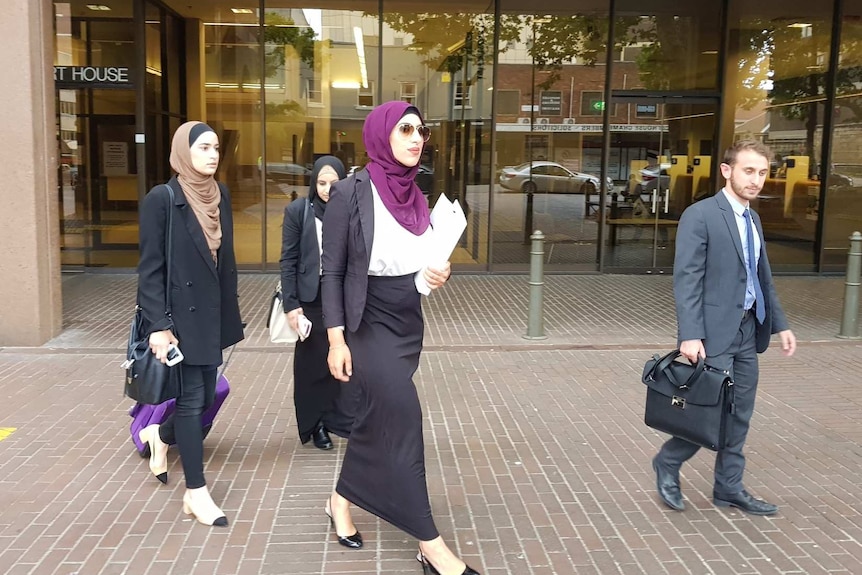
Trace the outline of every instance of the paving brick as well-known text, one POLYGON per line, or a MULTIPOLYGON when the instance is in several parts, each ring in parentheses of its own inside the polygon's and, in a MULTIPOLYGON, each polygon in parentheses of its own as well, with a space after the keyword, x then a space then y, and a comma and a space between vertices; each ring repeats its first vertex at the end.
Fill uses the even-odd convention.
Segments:
MULTIPOLYGON (((449 544, 484 575, 588 574, 857 573, 862 562, 862 497, 857 486, 861 471, 862 343, 835 339, 844 284, 839 278, 778 277, 776 284, 801 345, 796 356, 787 360, 774 348, 762 356, 758 405, 747 447, 746 487, 782 506, 775 518, 753 518, 733 510, 716 510, 711 501, 713 454, 701 452, 683 469, 682 484, 689 508, 680 514, 659 505, 649 461, 664 437, 642 425, 643 386, 638 382, 643 362, 650 354, 672 348, 675 331, 669 278, 634 276, 547 276, 545 290, 547 341, 524 341, 528 287, 524 276, 457 276, 425 302, 426 344, 416 382, 423 405, 429 489, 438 526, 449 544)), ((0 446, 0 573, 57 574, 344 574, 419 573, 415 540, 360 510, 353 515, 368 544, 359 552, 338 546, 321 508, 336 479, 345 444, 336 438, 336 449, 326 453, 298 443, 293 415, 290 348, 269 344, 264 325, 273 274, 249 274, 240 276, 241 303, 249 337, 239 345, 228 372, 233 392, 206 443, 206 469, 210 487, 232 521, 228 529, 209 529, 181 514, 182 468, 173 449, 169 457, 170 484, 156 482, 128 439, 128 401, 121 398, 119 360, 134 299, 135 277, 130 275, 88 274, 63 277, 65 332, 41 348, 0 348, 0 427, 18 428, 0 446)))

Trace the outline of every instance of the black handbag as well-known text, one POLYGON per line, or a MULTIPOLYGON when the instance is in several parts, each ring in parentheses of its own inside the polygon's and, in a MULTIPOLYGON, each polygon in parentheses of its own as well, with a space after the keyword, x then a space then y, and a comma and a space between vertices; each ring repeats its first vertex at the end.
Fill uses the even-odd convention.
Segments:
POLYGON ((734 412, 733 381, 728 371, 715 368, 705 364, 701 356, 695 365, 674 361, 680 354, 678 349, 662 357, 657 354, 647 361, 644 367, 642 379, 647 388, 644 420, 647 426, 712 450, 721 450, 725 445, 728 415, 734 412))
MULTIPOLYGON (((181 388, 181 365, 169 366, 162 363, 151 351, 149 345, 149 333, 147 332, 141 306, 136 304, 135 311, 131 324, 126 359, 123 365, 126 371, 124 390, 125 395, 142 404, 157 405, 179 396, 181 388)), ((166 305, 165 316, 171 318, 170 288, 171 283, 172 241, 172 217, 174 198, 174 192, 168 185, 170 200, 168 207, 167 227, 165 237, 166 279, 166 305)))

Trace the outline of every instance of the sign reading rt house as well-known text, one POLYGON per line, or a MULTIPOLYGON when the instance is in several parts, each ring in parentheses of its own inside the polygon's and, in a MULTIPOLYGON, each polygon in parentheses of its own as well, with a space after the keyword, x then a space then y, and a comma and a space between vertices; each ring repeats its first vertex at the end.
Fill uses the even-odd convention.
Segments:
POLYGON ((104 88, 117 87, 127 87, 132 86, 129 67, 67 66, 54 66, 54 78, 57 85, 64 88, 73 87, 100 87, 104 88))

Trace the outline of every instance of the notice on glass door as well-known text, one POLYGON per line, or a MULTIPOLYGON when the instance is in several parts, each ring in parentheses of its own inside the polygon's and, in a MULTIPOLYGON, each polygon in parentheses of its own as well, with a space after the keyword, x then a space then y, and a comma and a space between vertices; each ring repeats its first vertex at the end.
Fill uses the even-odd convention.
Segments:
POLYGON ((105 141, 102 145, 102 175, 107 177, 124 176, 130 175, 129 168, 129 162, 128 143, 124 142, 115 142, 105 141))

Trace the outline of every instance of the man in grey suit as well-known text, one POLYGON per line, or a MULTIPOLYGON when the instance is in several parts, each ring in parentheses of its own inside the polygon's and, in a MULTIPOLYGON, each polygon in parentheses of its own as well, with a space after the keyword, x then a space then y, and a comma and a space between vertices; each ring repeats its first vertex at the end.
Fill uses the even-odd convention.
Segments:
MULTIPOLYGON (((717 194, 687 207, 679 222, 674 267, 674 284, 680 353, 694 364, 701 355, 711 366, 730 370, 734 381, 735 411, 729 416, 726 446, 715 455, 713 502, 718 507, 735 507, 753 515, 774 515, 778 509, 776 505, 754 498, 743 487, 744 460, 743 449, 754 408, 758 377, 758 355, 767 349, 771 334, 778 333, 785 356, 793 355, 797 341, 788 324, 774 288, 759 216, 749 208, 749 203, 758 196, 769 173, 770 151, 763 143, 744 139, 727 150, 720 168, 727 184, 717 194)), ((678 480, 681 465, 698 451, 699 446, 674 436, 664 444, 653 460, 659 496, 670 508, 681 511, 685 508, 678 480)))

